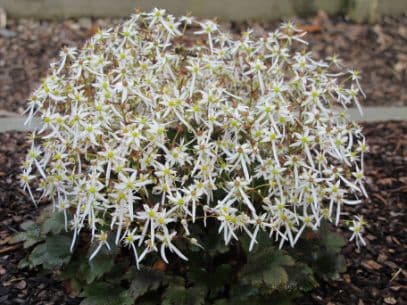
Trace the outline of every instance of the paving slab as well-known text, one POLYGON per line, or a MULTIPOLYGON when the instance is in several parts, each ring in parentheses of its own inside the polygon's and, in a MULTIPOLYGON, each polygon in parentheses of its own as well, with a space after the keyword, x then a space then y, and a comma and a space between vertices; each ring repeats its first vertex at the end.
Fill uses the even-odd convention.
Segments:
MULTIPOLYGON (((164 8, 176 15, 184 14, 188 12, 192 12, 194 16, 215 17, 232 20, 259 19, 273 19, 300 14, 313 13, 320 9, 332 13, 338 13, 343 7, 343 0, 253 0, 249 1, 243 0, 130 0, 116 0, 112 6, 112 0, 4 0, 0 0, 0 7, 4 7, 11 16, 20 17, 47 18, 59 18, 89 16, 94 16, 98 17, 129 16, 134 9, 150 10, 155 7, 164 8)), ((391 0, 394 1, 403 1, 401 0, 391 0)))
POLYGON ((407 10, 407 0, 278 0, 163 0, 115 0, 113 5, 113 0, 0 0, 0 4, 11 16, 37 18, 59 18, 89 16, 102 17, 127 16, 136 8, 144 10, 150 10, 155 7, 164 8, 177 15, 192 12, 195 16, 215 17, 232 20, 261 19, 270 20, 288 16, 308 14, 323 10, 331 14, 345 12, 354 19, 360 21, 376 21, 381 14, 400 15, 407 10))

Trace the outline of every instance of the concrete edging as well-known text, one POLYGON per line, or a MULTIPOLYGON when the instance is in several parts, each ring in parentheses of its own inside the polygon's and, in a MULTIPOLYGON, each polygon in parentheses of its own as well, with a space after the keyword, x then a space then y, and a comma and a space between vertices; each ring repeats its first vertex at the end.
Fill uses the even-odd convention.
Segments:
MULTIPOLYGON (((407 120, 407 107, 364 107, 363 109, 364 113, 363 117, 361 116, 356 108, 352 108, 348 109, 351 119, 360 122, 375 122, 393 120, 407 120)), ((10 117, 8 118, 0 118, 0 132, 4 132, 13 130, 18 131, 27 131, 34 130, 39 127, 39 121, 35 120, 30 126, 24 126, 25 118, 23 117, 10 117)))
POLYGON ((46 18, 60 18, 89 16, 102 17, 109 17, 128 16, 136 8, 144 10, 150 10, 155 7, 165 8, 173 14, 179 15, 191 11, 195 16, 216 17, 227 20, 262 19, 270 20, 288 16, 309 14, 320 10, 324 10, 329 13, 347 12, 353 18, 358 21, 373 21, 381 14, 398 15, 407 12, 407 0, 401 0, 114 0, 0 0, 0 7, 3 7, 10 16, 15 17, 46 18))

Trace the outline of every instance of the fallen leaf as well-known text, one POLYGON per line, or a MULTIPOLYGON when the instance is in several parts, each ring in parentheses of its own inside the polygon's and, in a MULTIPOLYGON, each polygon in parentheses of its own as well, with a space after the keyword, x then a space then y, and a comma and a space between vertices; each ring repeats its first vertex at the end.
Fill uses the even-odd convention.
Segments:
POLYGON ((10 252, 16 249, 21 247, 22 246, 21 242, 20 244, 18 244, 10 246, 0 249, 0 254, 2 254, 10 252))
POLYGON ((384 254, 382 253, 378 256, 377 260, 379 263, 383 263, 389 258, 384 254))
POLYGON ((153 265, 152 268, 152 269, 161 271, 165 271, 167 268, 167 264, 165 264, 165 262, 161 260, 156 261, 153 265))
POLYGON ((321 32, 322 30, 322 26, 319 24, 312 24, 310 25, 303 25, 299 26, 299 29, 303 30, 304 32, 311 33, 321 32))

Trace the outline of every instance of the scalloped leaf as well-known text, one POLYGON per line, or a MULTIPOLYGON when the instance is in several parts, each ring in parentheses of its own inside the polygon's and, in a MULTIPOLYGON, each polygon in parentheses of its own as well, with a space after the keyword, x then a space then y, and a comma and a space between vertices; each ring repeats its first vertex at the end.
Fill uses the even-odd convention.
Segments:
POLYGON ((187 274, 188 281, 192 282, 196 285, 207 287, 210 291, 210 297, 212 297, 219 292, 223 291, 225 289, 225 285, 231 283, 232 273, 232 267, 228 264, 224 264, 217 266, 214 270, 208 271, 207 269, 196 266, 195 265, 191 266, 191 270, 187 274))
POLYGON ((287 290, 292 290, 309 291, 314 288, 318 287, 318 283, 315 278, 313 270, 307 265, 303 263, 297 262, 293 267, 288 268, 289 282, 287 286, 287 290))
POLYGON ((322 241, 323 245, 327 248, 328 251, 331 251, 335 253, 339 253, 344 245, 346 244, 346 239, 340 235, 339 234, 330 232, 330 233, 322 235, 322 241))
POLYGON ((282 251, 278 251, 269 248, 259 251, 248 257, 247 263, 241 270, 240 276, 242 283, 252 285, 258 287, 265 286, 270 289, 274 289, 279 288, 279 286, 287 284, 288 280, 288 275, 284 267, 286 267, 294 265, 294 261, 292 257, 286 254, 282 251))
POLYGON ((162 305, 205 305, 205 300, 206 288, 198 286, 194 287, 186 288, 183 286, 176 285, 172 286, 170 285, 166 290, 163 296, 163 300, 162 305))
POLYGON ((158 270, 150 269, 151 268, 147 268, 140 270, 132 270, 130 277, 131 281, 129 289, 129 295, 135 299, 137 299, 148 292, 156 290, 161 286, 164 281, 164 273, 158 270))
POLYGON ((25 248, 29 248, 40 242, 44 240, 44 237, 42 236, 40 226, 36 223, 32 221, 26 221, 20 225, 20 228, 24 230, 24 232, 20 232, 14 235, 10 241, 10 243, 16 243, 23 242, 23 247, 25 248))
POLYGON ((70 261, 71 255, 69 248, 71 240, 70 237, 63 235, 57 236, 50 236, 45 242, 40 244, 35 247, 31 253, 28 258, 31 266, 35 266, 42 265, 46 269, 52 269, 60 267, 70 261))
POLYGON ((53 233, 54 234, 58 234, 64 230, 65 228, 65 217, 63 212, 56 212, 58 213, 53 213, 47 218, 44 221, 41 225, 41 230, 43 234, 53 233))
POLYGON ((89 269, 87 270, 86 277, 86 281, 87 283, 91 283, 97 279, 101 278, 104 274, 113 269, 115 257, 104 254, 100 254, 102 255, 98 255, 89 262, 89 269))
POLYGON ((79 305, 130 305, 134 304, 134 300, 128 295, 127 291, 123 290, 121 287, 104 282, 97 282, 99 283, 94 283, 86 287, 81 295, 81 296, 86 298, 79 305))

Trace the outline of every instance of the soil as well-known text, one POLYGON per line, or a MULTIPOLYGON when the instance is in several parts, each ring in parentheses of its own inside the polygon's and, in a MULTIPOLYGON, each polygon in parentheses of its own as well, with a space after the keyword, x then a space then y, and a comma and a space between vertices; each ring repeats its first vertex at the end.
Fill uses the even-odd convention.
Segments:
MULTIPOLYGON (((347 263, 347 270, 338 280, 320 281, 320 287, 298 300, 297 304, 306 305, 317 304, 340 305, 407 304, 407 272, 406 268, 407 256, 406 196, 407 190, 407 121, 401 122, 371 123, 363 124, 370 150, 366 157, 367 190, 370 196, 356 211, 368 221, 366 235, 367 246, 359 250, 352 241, 343 250, 347 263)), ((80 303, 80 299, 67 294, 62 283, 58 282, 51 277, 43 274, 37 270, 17 269, 18 260, 26 255, 26 251, 19 245, 11 245, 8 241, 15 232, 19 230, 19 226, 24 220, 34 219, 39 212, 28 198, 20 189, 17 179, 20 164, 28 148, 25 138, 25 133, 12 132, 0 134, 0 206, 0 304, 45 304, 72 305, 80 303)), ((349 232, 342 233, 349 237, 349 232)))
MULTIPOLYGON (((297 23, 305 30, 309 32, 307 38, 310 43, 310 49, 314 51, 314 56, 319 58, 331 55, 335 53, 342 57, 344 65, 361 71, 363 78, 361 83, 365 89, 367 97, 364 105, 389 105, 398 106, 407 105, 407 89, 405 85, 407 80, 407 16, 394 18, 386 17, 378 25, 363 25, 350 22, 341 16, 329 17, 323 12, 314 17, 306 19, 298 19, 297 23)), ((22 113, 25 107, 27 97, 39 84, 42 78, 46 75, 50 62, 54 60, 63 46, 80 46, 100 27, 108 27, 119 23, 121 19, 99 19, 81 18, 77 20, 70 19, 63 21, 36 21, 25 19, 9 19, 5 28, 0 28, 0 116, 14 115, 10 112, 22 113)), ((238 33, 250 27, 261 34, 273 30, 278 26, 278 22, 266 23, 222 22, 222 26, 234 33, 238 33)))

